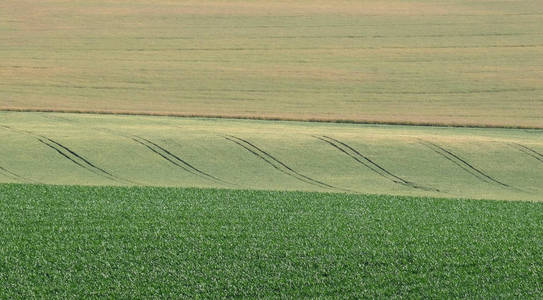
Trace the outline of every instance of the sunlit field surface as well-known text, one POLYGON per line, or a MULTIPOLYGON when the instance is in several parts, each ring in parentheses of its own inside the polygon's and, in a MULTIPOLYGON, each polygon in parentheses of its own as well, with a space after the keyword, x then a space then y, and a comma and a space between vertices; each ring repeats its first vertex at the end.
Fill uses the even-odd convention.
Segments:
POLYGON ((540 298, 543 293, 543 30, 543 1, 537 0, 277 0, 107 0, 0 0, 0 298, 294 298, 540 298))
POLYGON ((543 130, 451 128, 408 126, 369 125, 241 120, 71 114, 2 112, 0 116, 0 182, 82 185, 137 185, 269 190, 288 190, 357 193, 520 200, 543 200, 543 130))
POLYGON ((177 1, 163 0, 110 1, 4 0, 0 4, 0 109, 114 112, 183 115, 342 121, 522 127, 543 127, 543 1, 474 1, 470 0, 364 1, 177 1))
POLYGON ((340 194, 134 187, 73 187, 0 184, 0 284, 2 296, 6 298, 93 298, 160 298, 285 297, 289 298, 316 297, 380 298, 401 297, 444 298, 538 298, 543 291, 543 231, 543 211, 541 203, 463 200, 340 194))

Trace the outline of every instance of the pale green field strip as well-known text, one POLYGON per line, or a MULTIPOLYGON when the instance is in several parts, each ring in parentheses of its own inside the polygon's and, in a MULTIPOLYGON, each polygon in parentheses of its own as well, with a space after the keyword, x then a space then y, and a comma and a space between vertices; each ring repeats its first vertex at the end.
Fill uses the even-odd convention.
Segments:
POLYGON ((382 1, 378 0, 352 1, 172 1, 168 0, 104 1, 32 1, 8 0, 0 2, 0 109, 106 112, 312 120, 521 127, 543 127, 543 1, 449 0, 382 1))
POLYGON ((543 130, 426 127, 295 122, 279 122, 240 120, 46 113, 24 113, 2 112, 0 116, 0 182, 91 185, 134 185, 226 188, 268 190, 289 190, 431 196, 543 201, 543 130))

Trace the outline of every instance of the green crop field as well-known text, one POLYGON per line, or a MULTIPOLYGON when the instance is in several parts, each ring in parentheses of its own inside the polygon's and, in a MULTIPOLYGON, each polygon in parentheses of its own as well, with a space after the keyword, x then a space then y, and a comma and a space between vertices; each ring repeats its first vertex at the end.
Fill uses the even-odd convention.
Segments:
POLYGON ((5 112, 0 114, 0 140, 9 142, 0 144, 0 182, 100 185, 141 185, 195 187, 211 187, 239 189, 292 190, 387 194, 522 200, 543 200, 543 135, 541 130, 452 128, 266 121, 159 117, 5 112))
POLYGON ((291 192, 267 192, 165 188, 75 187, 0 184, 0 291, 4 298, 73 298, 206 298, 241 297, 258 298, 279 297, 383 298, 416 296, 424 298, 539 298, 543 292, 543 208, 541 203, 486 201, 291 192))
POLYGON ((4 0, 0 2, 0 299, 28 298, 542 298, 543 287, 543 0, 90 0, 4 0))
POLYGON ((68 1, 48 0, 4 0, 0 4, 0 109, 117 112, 201 116, 224 116, 310 120, 345 120, 371 122, 478 125, 482 126, 543 127, 543 1, 459 0, 392 0, 243 1, 99 0, 68 1))

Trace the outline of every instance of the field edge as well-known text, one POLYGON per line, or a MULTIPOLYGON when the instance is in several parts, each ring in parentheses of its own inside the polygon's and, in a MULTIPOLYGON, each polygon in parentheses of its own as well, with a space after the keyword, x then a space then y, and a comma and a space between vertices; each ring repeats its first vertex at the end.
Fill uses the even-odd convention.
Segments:
POLYGON ((275 116, 271 115, 253 116, 230 114, 196 114, 190 113, 154 112, 135 111, 113 110, 56 109, 28 108, 22 108, 0 107, 0 112, 28 112, 51 113, 85 114, 102 115, 141 116, 173 117, 174 118, 209 118, 220 119, 243 120, 280 121, 305 122, 314 123, 332 123, 349 124, 372 125, 387 125, 410 126, 439 127, 462 128, 484 128, 507 129, 518 129, 543 130, 543 125, 539 126, 511 125, 486 124, 470 123, 438 122, 385 121, 366 119, 355 120, 347 119, 320 118, 302 117, 298 118, 275 116))

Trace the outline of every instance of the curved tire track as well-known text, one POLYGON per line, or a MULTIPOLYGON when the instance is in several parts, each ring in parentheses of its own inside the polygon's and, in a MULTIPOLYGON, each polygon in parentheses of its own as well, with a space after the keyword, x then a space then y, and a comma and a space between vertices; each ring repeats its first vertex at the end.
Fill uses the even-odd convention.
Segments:
POLYGON ((277 170, 285 174, 305 183, 323 188, 347 191, 349 191, 345 189, 336 187, 318 180, 311 178, 296 171, 270 154, 248 141, 232 135, 226 135, 222 137, 232 142, 245 149, 277 170))
POLYGON ((41 143, 50 148, 56 152, 63 157, 67 159, 76 165, 90 172, 113 181, 126 184, 134 184, 139 185, 139 183, 126 179, 116 176, 102 168, 93 163, 89 160, 66 146, 54 140, 42 135, 36 134, 30 131, 22 130, 3 125, 0 126, 23 134, 29 135, 33 137, 41 143))
POLYGON ((94 169, 107 175, 114 177, 111 173, 99 167, 98 167, 89 161, 85 158, 79 155, 70 149, 63 145, 53 140, 46 137, 45 136, 46 139, 55 144, 63 149, 67 151, 74 156, 85 163, 88 167, 89 166, 94 169))
POLYGON ((496 179, 477 168, 456 154, 434 143, 420 139, 419 138, 419 143, 424 146, 448 160, 450 161, 481 181, 491 184, 496 184, 504 187, 517 189, 513 187, 496 179))
POLYGON ((17 181, 19 181, 31 183, 37 183, 35 181, 17 174, 1 166, 0 167, 0 174, 4 175, 5 177, 13 179, 17 181))
POLYGON ((534 158, 542 163, 543 163, 543 154, 540 153, 533 149, 521 144, 515 143, 509 143, 510 146, 517 149, 525 154, 534 158))
POLYGON ((328 144, 355 160, 355 161, 369 169, 378 175, 394 183, 417 189, 421 189, 427 191, 431 191, 440 192, 440 190, 423 186, 417 184, 404 179, 394 174, 372 160, 368 157, 364 155, 349 145, 343 142, 328 136, 312 136, 328 144))
POLYGON ((65 146, 56 141, 46 137, 40 136, 42 138, 37 138, 38 141, 52 149, 62 156, 78 166, 90 172, 113 181, 123 183, 138 184, 132 181, 118 177, 91 162, 87 159, 65 146))
POLYGON ((232 183, 228 182, 210 174, 199 169, 195 167, 191 164, 174 154, 162 146, 161 146, 156 143, 144 138, 138 136, 134 136, 129 138, 141 145, 145 147, 149 150, 158 155, 172 164, 182 169, 187 172, 200 177, 216 182, 224 184, 235 185, 232 183))

